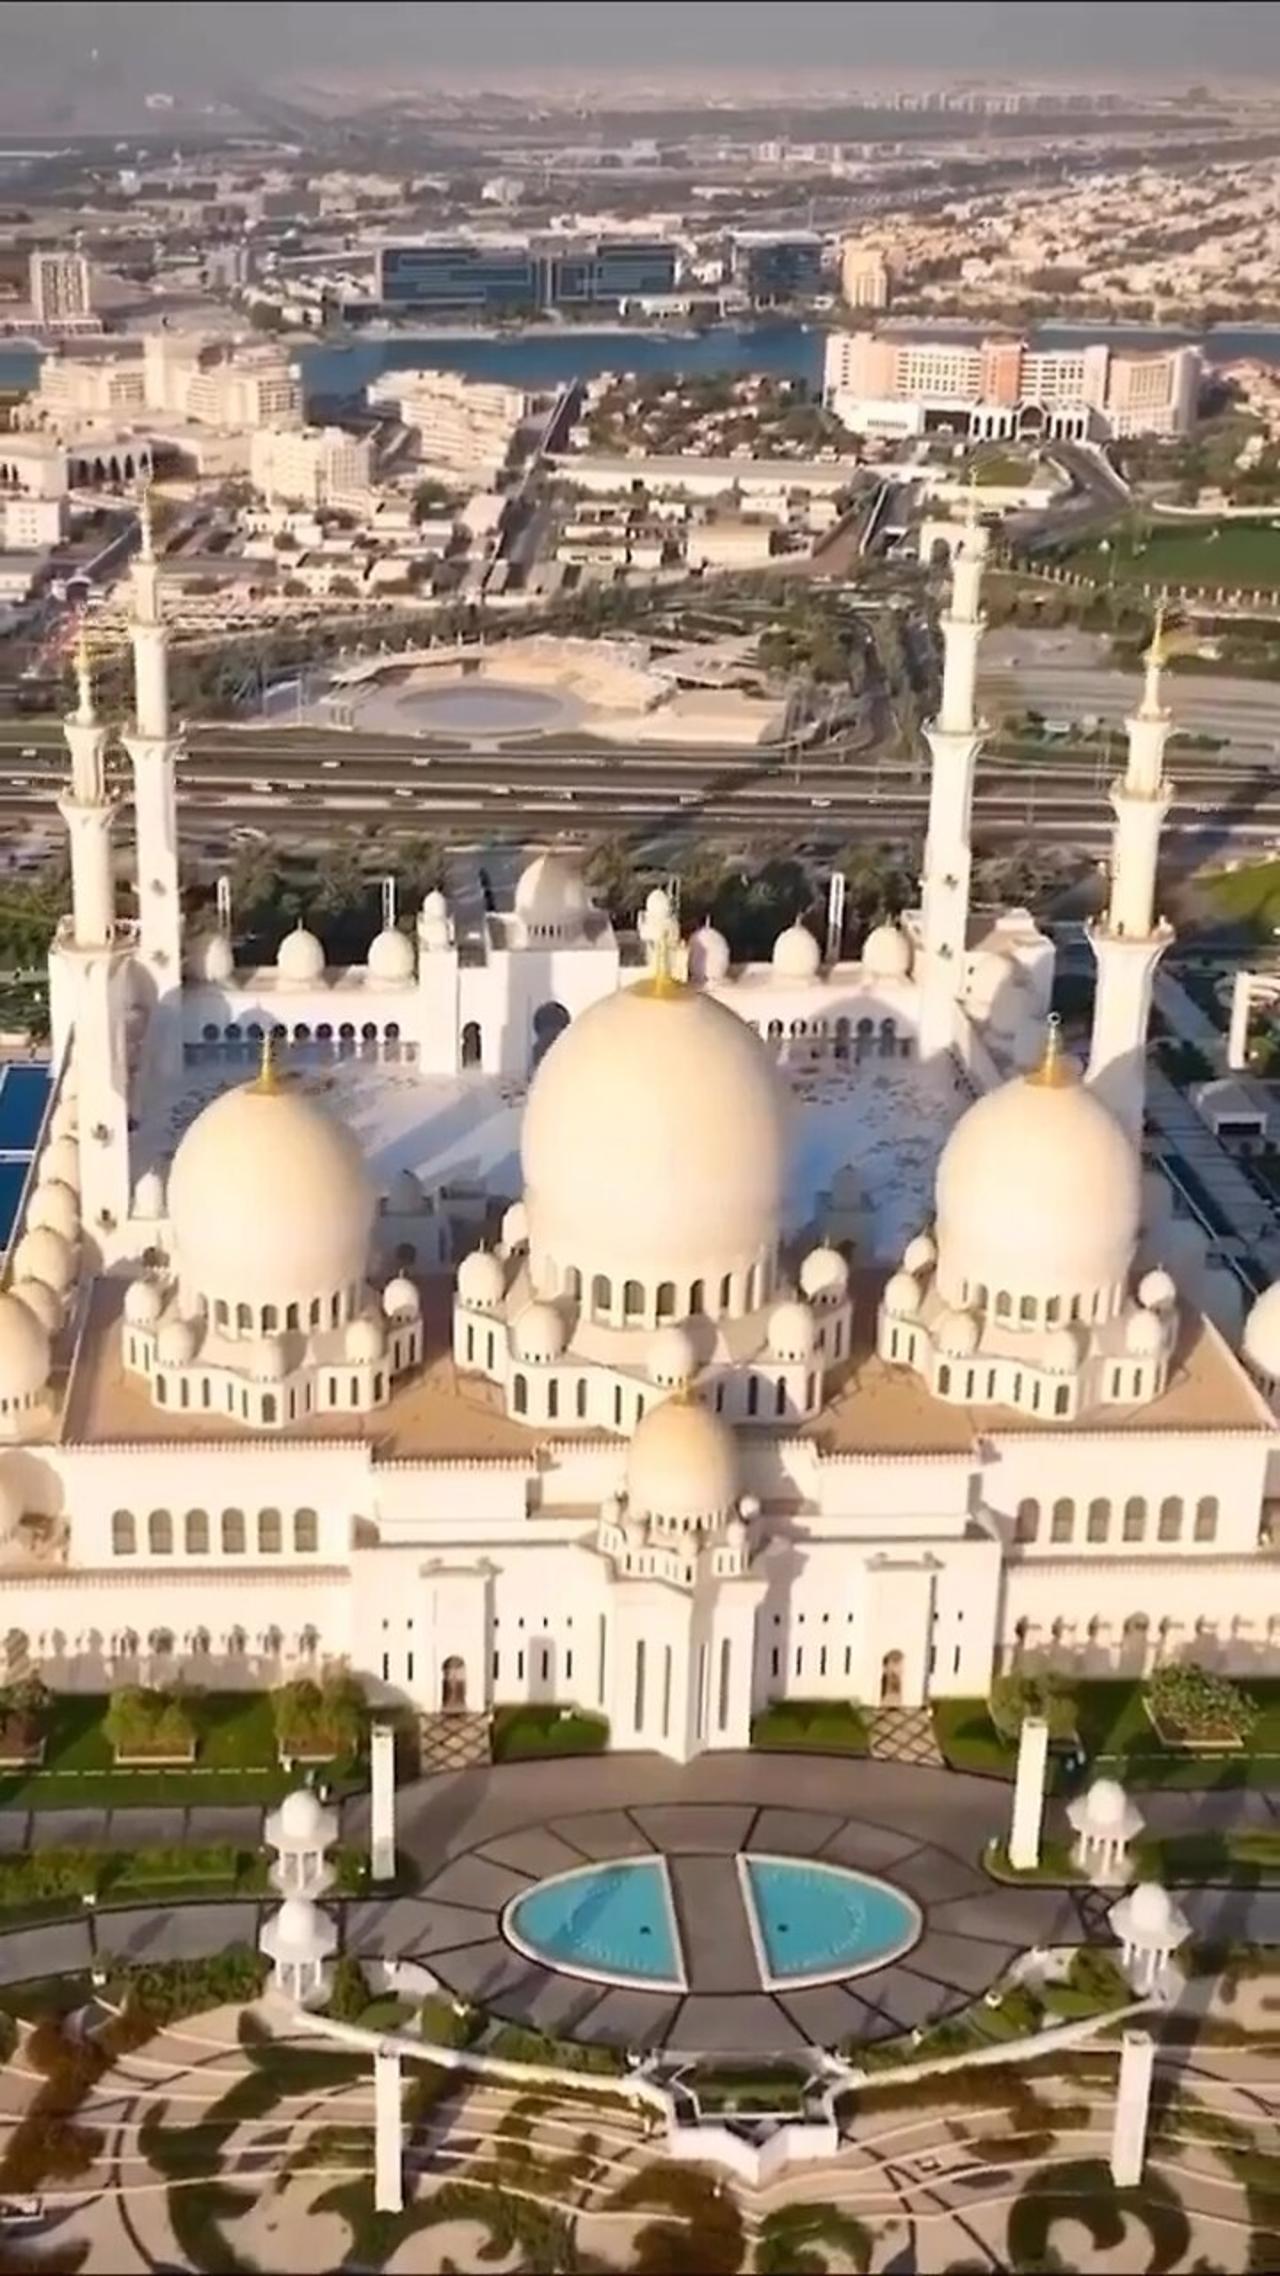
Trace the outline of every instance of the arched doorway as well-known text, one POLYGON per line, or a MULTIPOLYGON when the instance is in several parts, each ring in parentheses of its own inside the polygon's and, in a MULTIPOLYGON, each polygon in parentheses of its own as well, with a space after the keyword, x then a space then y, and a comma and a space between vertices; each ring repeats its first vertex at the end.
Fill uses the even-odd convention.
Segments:
POLYGON ((532 1064, 536 1066, 556 1039, 570 1023, 570 1015, 563 1005, 553 1000, 539 1006, 533 1014, 533 1041, 532 1064))
POLYGON ((903 1653, 899 1650, 892 1650, 883 1656, 881 1668, 880 1691, 880 1703, 886 1705, 901 1704, 903 1684, 903 1653))
POLYGON ((464 1069, 477 1067, 481 1064, 482 1041, 480 1024, 475 1020, 464 1023, 461 1033, 461 1064, 464 1069))
POLYGON ((442 1671, 441 1706, 443 1712, 463 1711, 466 1707, 466 1672, 464 1660, 459 1655, 451 1655, 444 1660, 442 1671))

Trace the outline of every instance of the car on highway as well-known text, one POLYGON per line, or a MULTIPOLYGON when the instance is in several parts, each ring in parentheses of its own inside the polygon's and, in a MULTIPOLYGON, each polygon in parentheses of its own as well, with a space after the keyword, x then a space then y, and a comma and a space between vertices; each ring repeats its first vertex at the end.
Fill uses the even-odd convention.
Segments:
POLYGON ((337 758, 326 758, 321 761, 321 766, 324 771, 338 771, 341 763, 337 758))
POLYGON ((810 800, 811 807, 817 809, 829 809, 832 804, 831 798, 826 796, 813 796, 810 800))
POLYGON ((30 746, 22 748, 21 756, 24 761, 34 761, 38 759, 38 751, 36 747, 30 746))

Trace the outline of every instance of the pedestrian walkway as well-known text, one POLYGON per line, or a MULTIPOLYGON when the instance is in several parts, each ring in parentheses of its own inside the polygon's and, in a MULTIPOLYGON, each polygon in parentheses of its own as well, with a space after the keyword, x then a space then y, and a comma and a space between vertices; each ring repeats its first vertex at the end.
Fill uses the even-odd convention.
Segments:
POLYGON ((881 1705, 872 1714, 869 1741, 871 1759, 914 1766, 942 1767, 943 1759, 935 1738, 932 1715, 928 1708, 911 1708, 881 1705))

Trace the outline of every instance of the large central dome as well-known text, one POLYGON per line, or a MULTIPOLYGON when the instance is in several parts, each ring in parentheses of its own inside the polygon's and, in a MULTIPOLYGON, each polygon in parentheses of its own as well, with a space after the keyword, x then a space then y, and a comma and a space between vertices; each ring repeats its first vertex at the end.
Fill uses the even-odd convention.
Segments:
POLYGON ((170 1175, 168 1197, 177 1270, 185 1295, 227 1305, 232 1328, 240 1306, 250 1306, 257 1329, 263 1306, 277 1307, 283 1328, 287 1308, 298 1306, 295 1324, 307 1324, 315 1298, 326 1326, 358 1305, 365 1281, 375 1204, 359 1145, 347 1128, 289 1082, 270 1075, 220 1095, 200 1114, 179 1145, 170 1175))
POLYGON ((786 1095, 768 1052, 748 1025, 712 998, 663 977, 609 996, 590 1009, 557 1039, 537 1072, 524 1120, 522 1151, 532 1276, 543 1293, 579 1292, 596 1316, 621 1322, 704 1311, 741 1313, 762 1302, 772 1285, 786 1159, 786 1095))

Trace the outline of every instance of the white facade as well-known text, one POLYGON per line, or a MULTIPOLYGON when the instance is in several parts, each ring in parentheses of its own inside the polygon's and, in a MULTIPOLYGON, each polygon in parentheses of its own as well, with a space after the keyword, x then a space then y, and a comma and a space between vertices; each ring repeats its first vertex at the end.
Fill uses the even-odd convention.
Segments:
POLYGON ((29 263, 30 298, 37 323, 52 327, 89 316, 92 312, 90 265, 83 253, 52 250, 32 251, 29 263))
POLYGON ((281 429, 271 426, 252 433, 248 471, 254 486, 269 500, 282 500, 313 508, 321 508, 362 496, 372 484, 375 458, 373 441, 336 427, 281 429))
POLYGON ((1201 365, 1200 351, 1191 345, 1145 352, 1117 352, 1104 343, 1037 351, 1019 337, 952 340, 887 333, 837 331, 828 336, 824 364, 824 396, 830 407, 854 432, 894 432, 889 406, 914 406, 923 427, 927 416, 959 426, 976 439, 1004 439, 1040 434, 1069 438, 1189 433, 1195 422, 1201 365))
POLYGON ((488 482, 505 463, 512 440, 527 411, 524 392, 498 384, 472 381, 450 372, 425 369, 388 372, 369 384, 366 395, 374 408, 393 407, 404 424, 418 431, 420 456, 426 465, 469 481, 488 482))
POLYGON ((58 1078, 0 1299, 0 1624, 10 1667, 35 1659, 53 1682, 90 1688, 182 1671, 205 1683, 262 1683, 330 1661, 350 1663, 376 1698, 451 1712, 520 1699, 573 1702, 608 1715, 614 1743, 688 1755, 748 1743, 751 1714, 775 1696, 905 1700, 983 1693, 994 1667, 1030 1651, 1100 1674, 1194 1651, 1244 1670, 1280 1665, 1280 1566, 1269 1543, 1280 1305, 1264 1298, 1240 1361, 1179 1290, 1126 1125, 1051 1052, 1037 1079, 1013 1076, 1042 1036, 1052 952, 1023 912, 977 923, 968 910, 968 811, 982 556, 977 533, 961 531, 950 608, 922 907, 831 963, 805 925, 785 929, 768 964, 739 967, 707 924, 682 941, 665 893, 651 894, 634 941, 614 933, 564 856, 533 860, 509 911, 464 938, 441 895, 428 895, 412 933, 387 928, 357 968, 332 968, 316 935, 299 927, 267 971, 239 968, 227 934, 181 940, 172 811, 177 757, 150 543, 136 565, 134 762, 140 920, 117 916, 105 740, 82 665, 65 800, 75 901, 51 956, 58 1078), (861 1231, 942 1112, 955 1124, 940 1160, 899 1208, 888 1286, 861 1231), (853 1170, 831 1174, 872 1114, 890 1115, 853 1170))

